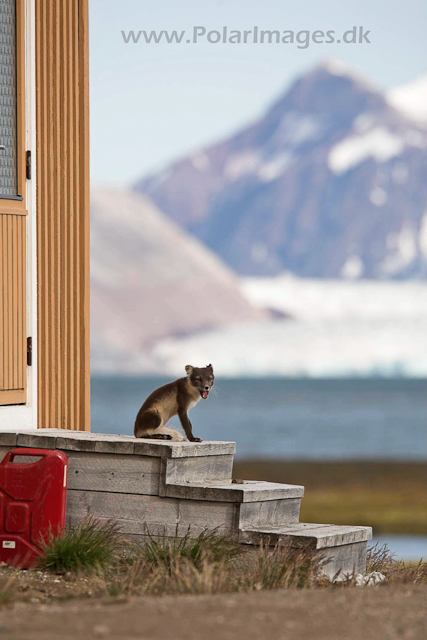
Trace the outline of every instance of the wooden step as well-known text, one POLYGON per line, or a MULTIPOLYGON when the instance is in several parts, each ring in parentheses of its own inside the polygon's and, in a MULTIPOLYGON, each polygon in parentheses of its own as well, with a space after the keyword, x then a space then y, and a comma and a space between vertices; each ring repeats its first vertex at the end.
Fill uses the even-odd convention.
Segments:
POLYGON ((244 481, 243 483, 235 484, 230 482, 208 483, 195 483, 169 484, 166 489, 166 496, 188 499, 215 501, 235 502, 242 503, 285 499, 302 498, 304 494, 304 487, 297 485, 283 484, 260 481, 244 481))
POLYGON ((234 503, 236 507, 237 528, 264 526, 276 526, 298 522, 302 498, 304 494, 304 486, 252 481, 245 481, 241 484, 234 484, 230 482, 212 483, 167 484, 165 488, 165 496, 187 500, 194 500, 221 503, 234 503))
POLYGON ((202 441, 201 443, 164 441, 155 439, 142 439, 131 436, 111 434, 102 434, 89 432, 60 429, 41 428, 34 430, 0 432, 0 446, 18 446, 80 451, 107 453, 134 454, 148 456, 157 456, 169 458, 179 458, 211 456, 226 454, 234 455, 236 449, 236 443, 223 441, 202 441))
POLYGON ((163 484, 194 482, 212 482, 231 481, 232 476, 233 458, 236 446, 234 442, 217 442, 205 441, 201 443, 162 441, 136 438, 129 436, 72 431, 57 429, 37 429, 37 430, 14 432, 0 432, 0 449, 6 450, 15 447, 27 447, 61 449, 67 454, 70 460, 70 477, 78 481, 79 486, 70 488, 81 488, 87 477, 91 488, 102 490, 107 488, 111 491, 127 492, 127 488, 131 487, 142 493, 156 491, 154 482, 146 492, 147 468, 150 474, 154 473, 153 468, 157 468, 157 476, 164 476, 163 484), (138 476, 140 481, 138 489, 138 476), (99 454, 97 458, 93 454, 99 454), (153 459, 157 459, 156 465, 153 459))
POLYGON ((240 532, 239 540, 243 543, 252 544, 258 544, 262 538, 265 542, 268 538, 271 545, 283 542, 291 541, 297 543, 311 543, 314 549, 321 549, 360 542, 366 542, 372 538, 372 528, 363 526, 352 526, 323 524, 299 523, 277 527, 260 527, 247 529, 240 532))
POLYGON ((323 524, 299 523, 284 526, 274 527, 263 526, 247 528, 241 527, 239 534, 239 541, 246 545, 258 545, 262 542, 271 546, 289 543, 296 547, 308 545, 324 560, 323 573, 333 579, 339 572, 341 577, 366 572, 366 565, 367 543, 372 537, 372 528, 361 526, 346 526, 323 524))

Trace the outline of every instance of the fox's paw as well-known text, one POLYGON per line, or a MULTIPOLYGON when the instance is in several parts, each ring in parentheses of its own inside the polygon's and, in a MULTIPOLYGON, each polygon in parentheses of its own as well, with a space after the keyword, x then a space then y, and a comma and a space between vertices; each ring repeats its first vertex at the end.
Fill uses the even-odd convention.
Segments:
POLYGON ((195 443, 202 442, 202 439, 201 438, 193 437, 194 438, 190 441, 193 442, 197 442, 195 443))

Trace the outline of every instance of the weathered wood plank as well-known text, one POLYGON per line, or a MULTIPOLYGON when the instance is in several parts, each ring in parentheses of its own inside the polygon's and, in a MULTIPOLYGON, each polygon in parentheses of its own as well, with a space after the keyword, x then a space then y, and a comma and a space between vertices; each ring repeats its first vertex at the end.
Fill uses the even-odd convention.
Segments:
POLYGON ((185 442, 160 441, 145 439, 138 439, 135 443, 135 453, 143 455, 152 455, 151 453, 146 453, 146 449, 151 450, 154 445, 156 453, 153 455, 158 455, 157 451, 161 451, 165 457, 174 458, 179 458, 203 456, 213 456, 229 454, 234 455, 236 448, 235 442, 206 441, 199 443, 185 442))
POLYGON ((302 498, 304 491, 304 487, 297 485, 287 485, 275 483, 250 481, 245 481, 244 484, 232 484, 231 482, 215 483, 193 483, 171 484, 166 486, 166 495, 170 497, 176 497, 186 499, 191 499, 234 502, 252 502, 296 498, 302 498))
POLYGON ((242 530, 239 538, 242 542, 250 544, 258 544, 262 540, 269 540, 271 544, 290 539, 297 544, 303 542, 311 542, 316 549, 322 549, 360 542, 366 542, 372 538, 372 527, 367 527, 355 526, 323 525, 307 523, 297 523, 299 524, 283 525, 275 527, 263 526, 242 530))
POLYGON ((128 439, 124 437, 120 438, 116 437, 115 438, 107 439, 100 441, 99 440, 95 442, 95 451, 101 453, 110 453, 131 455, 134 454, 134 442, 132 439, 128 439))
POLYGON ((323 565, 322 573, 331 579, 337 576, 339 571, 338 578, 342 579, 360 573, 364 575, 366 571, 367 545, 367 541, 362 541, 345 545, 320 549, 318 552, 324 559, 326 564, 323 565))
POLYGON ((232 530, 236 523, 235 506, 229 503, 206 503, 194 501, 182 501, 175 499, 155 496, 88 491, 68 490, 67 519, 72 526, 89 515, 93 515, 102 520, 114 519, 118 522, 123 533, 145 535, 149 532, 155 535, 185 535, 188 529, 195 535, 206 529, 232 530))
POLYGON ((4 446, 0 446, 0 462, 1 462, 8 451, 15 447, 4 446))
POLYGON ((184 442, 171 443, 171 457, 176 458, 198 456, 214 456, 226 454, 234 455, 236 451, 236 442, 216 441, 204 441, 200 443, 184 442))
POLYGON ((134 454, 134 443, 136 439, 132 436, 121 435, 117 434, 101 434, 89 432, 61 430, 55 429, 53 434, 57 436, 57 448, 63 447, 62 438, 67 438, 68 449, 73 450, 90 450, 96 452, 134 454), (94 446, 84 444, 87 442, 95 443, 94 446))
POLYGON ((242 503, 240 506, 240 514, 239 527, 242 529, 254 527, 259 527, 280 526, 290 524, 298 523, 299 521, 301 498, 288 498, 290 499, 269 500, 261 502, 242 503))
POLYGON ((39 448, 56 449, 56 437, 52 435, 46 435, 48 434, 40 435, 36 432, 18 433, 17 440, 17 446, 24 447, 35 448, 39 448))
POLYGON ((233 455, 229 454, 221 454, 223 455, 197 457, 175 458, 168 458, 166 466, 166 484, 225 481, 231 481, 232 475, 233 459, 233 455))
POLYGON ((211 530, 219 528, 221 530, 231 531, 237 533, 238 529, 238 504, 222 502, 211 502, 207 503, 203 501, 179 500, 179 523, 184 529, 189 527, 193 534, 195 525, 199 526, 201 530, 206 529, 211 530))
POLYGON ((15 432, 1 432, 0 430, 0 446, 3 447, 3 446, 12 447, 16 446, 17 438, 17 433, 15 432))
POLYGON ((69 489, 75 489, 89 491, 103 491, 115 493, 157 495, 159 494, 160 466, 160 458, 145 456, 132 456, 117 454, 98 453, 67 451, 69 462, 69 468, 68 483, 69 489))
POLYGON ((317 541, 316 548, 321 549, 323 548, 359 542, 364 542, 372 538, 372 527, 338 526, 330 525, 328 531, 318 528, 307 533, 310 537, 315 536, 317 541))
POLYGON ((95 447, 96 443, 95 440, 75 438, 75 437, 67 438, 69 437, 56 437, 56 448, 65 451, 78 451, 95 452, 95 447))
POLYGON ((185 442, 178 442, 143 439, 139 439, 129 436, 110 434, 102 434, 83 431, 60 429, 50 429, 42 428, 37 430, 17 432, 6 432, 0 433, 0 445, 12 443, 21 446, 34 446, 66 449, 71 450, 94 451, 113 453, 135 453, 139 455, 151 455, 172 458, 180 458, 204 456, 231 455, 235 453, 236 446, 234 442, 206 441, 201 443, 185 442), (113 447, 115 442, 119 447, 113 447))

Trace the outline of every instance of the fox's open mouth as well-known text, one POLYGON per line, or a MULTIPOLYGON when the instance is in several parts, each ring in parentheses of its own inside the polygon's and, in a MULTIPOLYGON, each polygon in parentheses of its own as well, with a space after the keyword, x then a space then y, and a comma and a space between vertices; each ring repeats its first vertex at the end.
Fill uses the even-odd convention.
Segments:
POLYGON ((209 394, 209 391, 207 390, 201 390, 200 392, 201 396, 203 399, 207 399, 209 394))

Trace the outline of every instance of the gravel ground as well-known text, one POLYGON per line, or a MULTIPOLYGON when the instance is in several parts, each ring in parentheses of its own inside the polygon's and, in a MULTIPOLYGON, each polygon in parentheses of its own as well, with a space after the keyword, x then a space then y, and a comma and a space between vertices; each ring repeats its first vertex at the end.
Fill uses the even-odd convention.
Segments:
POLYGON ((208 596, 153 597, 143 598, 74 599, 42 603, 22 602, 4 606, 0 611, 0 637, 17 640, 54 640, 72 638, 89 638, 157 640, 269 640, 385 640, 397 638, 405 640, 424 640, 427 636, 427 586, 412 586, 395 587, 316 589, 208 596))

